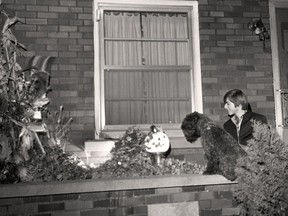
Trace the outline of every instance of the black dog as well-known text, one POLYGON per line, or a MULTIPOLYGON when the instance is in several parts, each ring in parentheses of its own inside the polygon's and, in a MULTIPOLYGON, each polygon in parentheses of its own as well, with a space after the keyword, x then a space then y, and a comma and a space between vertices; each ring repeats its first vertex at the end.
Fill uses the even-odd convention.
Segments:
POLYGON ((236 178, 235 171, 235 167, 237 163, 238 158, 247 154, 240 146, 233 137, 206 116, 197 112, 193 112, 185 117, 182 123, 181 128, 184 134, 187 141, 193 143, 197 138, 201 137, 203 149, 204 149, 205 155, 208 161, 207 163, 207 167, 203 174, 220 174, 233 182, 236 178))

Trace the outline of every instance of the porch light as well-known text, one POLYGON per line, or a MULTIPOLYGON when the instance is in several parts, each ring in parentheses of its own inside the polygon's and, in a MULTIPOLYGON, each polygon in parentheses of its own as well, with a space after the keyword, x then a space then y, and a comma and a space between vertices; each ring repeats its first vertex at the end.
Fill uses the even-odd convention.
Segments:
POLYGON ((265 40, 269 40, 270 38, 270 36, 266 28, 263 23, 261 17, 260 19, 255 21, 251 20, 248 24, 248 29, 253 32, 257 35, 258 35, 260 41, 263 41, 263 50, 267 50, 265 48, 265 40))
POLYGON ((261 41, 270 39, 270 36, 268 32, 267 31, 267 30, 262 21, 262 19, 258 19, 260 20, 253 21, 251 20, 248 24, 248 28, 249 30, 254 32, 255 34, 259 36, 259 40, 261 41))

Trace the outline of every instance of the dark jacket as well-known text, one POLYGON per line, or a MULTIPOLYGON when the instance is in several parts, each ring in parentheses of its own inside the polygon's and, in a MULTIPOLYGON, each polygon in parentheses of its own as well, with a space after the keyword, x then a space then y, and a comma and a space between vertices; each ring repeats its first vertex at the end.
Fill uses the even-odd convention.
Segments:
MULTIPOLYGON (((266 123, 267 125, 267 120, 265 116, 248 110, 243 116, 243 119, 240 126, 239 141, 239 143, 243 145, 247 145, 247 142, 248 140, 253 138, 253 122, 251 121, 255 120, 258 121, 262 123, 266 123)), ((224 123, 224 129, 230 134, 238 141, 237 132, 236 126, 235 125, 231 119, 230 119, 224 123)))

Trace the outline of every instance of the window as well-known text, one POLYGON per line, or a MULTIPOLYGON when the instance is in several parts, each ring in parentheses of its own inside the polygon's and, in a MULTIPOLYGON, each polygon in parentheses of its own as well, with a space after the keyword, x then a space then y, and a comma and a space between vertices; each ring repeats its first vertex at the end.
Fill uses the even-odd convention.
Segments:
POLYGON ((100 127, 118 125, 153 124, 180 124, 186 114, 195 110, 202 111, 201 77, 197 2, 179 1, 145 1, 136 5, 137 1, 121 1, 121 2, 105 0, 96 0, 95 5, 95 103, 95 109, 99 116, 95 117, 100 127))

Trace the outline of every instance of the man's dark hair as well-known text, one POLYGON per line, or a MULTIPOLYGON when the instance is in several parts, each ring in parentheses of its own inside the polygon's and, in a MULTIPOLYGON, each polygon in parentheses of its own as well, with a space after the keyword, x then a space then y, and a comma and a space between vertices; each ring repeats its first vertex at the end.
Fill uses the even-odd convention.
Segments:
POLYGON ((251 110, 250 104, 248 102, 247 97, 241 90, 237 89, 234 89, 229 91, 224 95, 223 100, 225 104, 227 100, 228 99, 235 104, 235 107, 242 105, 242 109, 245 110, 251 110))

